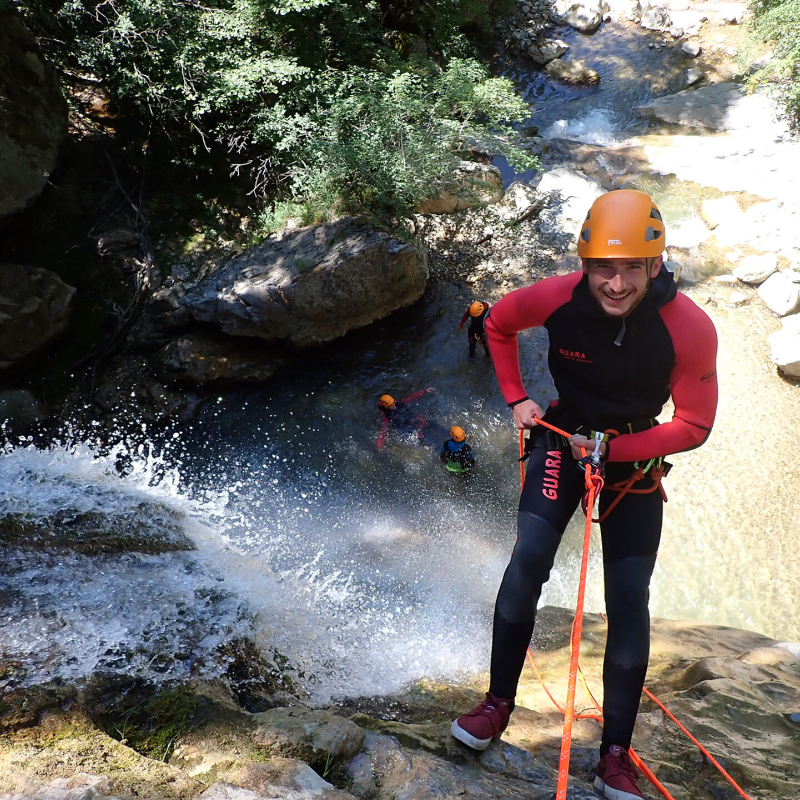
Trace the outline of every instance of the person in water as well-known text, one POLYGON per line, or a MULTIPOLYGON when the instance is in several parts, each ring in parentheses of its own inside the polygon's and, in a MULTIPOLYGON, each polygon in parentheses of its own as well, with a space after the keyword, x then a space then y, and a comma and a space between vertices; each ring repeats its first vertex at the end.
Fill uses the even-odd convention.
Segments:
POLYGON ((475 467, 475 460, 471 448, 466 442, 467 436, 463 429, 458 426, 452 426, 450 430, 450 438, 443 443, 440 453, 440 459, 448 471, 454 473, 470 473, 475 467))
POLYGON ((604 700, 600 758, 593 786, 603 798, 637 800, 643 797, 628 753, 649 657, 649 586, 660 542, 663 506, 660 479, 666 472, 663 456, 700 447, 710 434, 717 407, 716 332, 710 319, 691 299, 677 291, 672 274, 663 268, 665 225, 649 194, 619 189, 597 198, 583 224, 577 246, 583 270, 549 278, 508 294, 494 306, 485 325, 499 384, 518 429, 531 429, 532 443, 518 513, 518 537, 498 593, 494 613, 489 690, 483 702, 452 724, 451 733, 473 749, 483 749, 506 728, 532 633, 541 589, 548 578, 564 530, 584 492, 584 473, 574 467, 582 447, 591 452, 595 447, 594 431, 610 433, 597 447, 606 471, 606 485, 598 501, 601 516, 618 500, 601 525, 608 634, 603 670, 604 700), (559 397, 546 410, 527 396, 519 368, 517 332, 540 325, 549 332, 548 364, 559 397), (613 490, 636 471, 645 473, 635 488, 654 491, 622 494, 613 490), (659 425, 655 419, 671 395, 675 409, 670 421, 659 425), (568 440, 536 425, 540 418, 574 434, 568 440))
POLYGON ((382 416, 380 433, 377 442, 378 447, 382 447, 390 427, 402 433, 415 432, 421 440, 426 440, 430 434, 431 422, 410 406, 422 396, 436 392, 433 387, 428 387, 397 401, 391 395, 385 394, 380 397, 378 404, 378 408, 382 416))
POLYGON ((485 319, 491 304, 480 301, 475 301, 466 310, 459 324, 458 329, 460 333, 466 321, 469 319, 470 323, 468 330, 469 352, 470 357, 474 357, 476 349, 478 343, 482 346, 487 357, 489 353, 484 326, 485 319))

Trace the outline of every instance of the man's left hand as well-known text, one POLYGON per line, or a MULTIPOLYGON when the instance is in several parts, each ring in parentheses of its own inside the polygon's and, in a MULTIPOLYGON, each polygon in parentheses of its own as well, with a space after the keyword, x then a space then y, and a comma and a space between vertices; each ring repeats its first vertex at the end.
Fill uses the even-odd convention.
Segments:
MULTIPOLYGON (((581 448, 585 449, 587 455, 591 456, 594 452, 596 443, 595 440, 577 434, 570 437, 570 444, 573 457, 578 461, 584 456, 581 452, 581 448)), ((600 442, 600 452, 601 458, 605 457, 606 449, 606 442, 600 442)))

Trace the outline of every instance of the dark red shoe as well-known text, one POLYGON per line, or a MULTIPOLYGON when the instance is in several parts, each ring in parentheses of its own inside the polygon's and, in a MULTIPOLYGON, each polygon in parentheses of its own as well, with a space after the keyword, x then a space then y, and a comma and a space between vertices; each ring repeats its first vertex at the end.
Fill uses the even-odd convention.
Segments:
POLYGON ((643 800, 643 796, 638 787, 638 773, 631 761, 628 750, 613 744, 608 753, 602 757, 597 767, 594 788, 605 800, 643 800))
POLYGON ((484 701, 468 713, 460 717, 452 723, 451 734, 458 740, 476 750, 485 750, 489 745, 494 737, 498 736, 506 729, 514 703, 513 699, 499 698, 487 691, 484 701))

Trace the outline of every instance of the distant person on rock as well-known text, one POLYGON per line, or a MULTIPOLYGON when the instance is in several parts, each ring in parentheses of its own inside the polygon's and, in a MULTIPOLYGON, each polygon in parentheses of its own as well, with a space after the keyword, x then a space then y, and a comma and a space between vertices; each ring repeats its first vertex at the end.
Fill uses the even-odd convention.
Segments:
POLYGON ((467 435, 461 427, 453 425, 450 429, 450 438, 443 443, 440 453, 440 460, 449 472, 457 474, 464 474, 471 473, 475 467, 475 459, 470 446, 466 443, 467 435))
POLYGON ((584 493, 584 474, 574 467, 581 449, 595 450, 595 431, 607 433, 597 446, 607 474, 599 499, 608 632, 603 671, 603 727, 594 790, 610 800, 640 800, 639 777, 628 755, 649 657, 649 586, 660 542, 664 499, 660 482, 668 469, 663 456, 699 447, 709 436, 717 407, 716 332, 707 314, 677 289, 671 274, 662 267, 666 226, 648 194, 631 190, 616 190, 597 198, 584 222, 577 242, 582 271, 551 277, 508 294, 491 309, 486 328, 498 381, 518 429, 531 429, 531 448, 518 512, 517 539, 495 604, 489 690, 483 703, 451 724, 454 737, 480 751, 506 728, 532 633, 540 594, 552 568, 561 537, 584 493), (520 372, 517 333, 532 327, 545 327, 549 335, 548 365, 559 396, 545 410, 527 395, 520 372), (659 425, 655 420, 671 395, 675 409, 670 421, 659 425), (568 440, 536 424, 540 418, 572 434, 568 440), (636 491, 620 491, 635 477, 636 491))
POLYGON ((412 403, 427 394, 435 393, 434 387, 428 387, 397 401, 391 395, 385 394, 380 397, 378 408, 382 416, 381 425, 381 430, 376 443, 381 448, 391 427, 402 433, 415 432, 421 440, 428 441, 429 437, 434 434, 433 428, 440 429, 439 425, 431 422, 411 407, 412 403))
POLYGON ((466 310, 459 324, 458 330, 461 332, 465 323, 469 318, 470 322, 468 330, 469 356, 474 358, 477 344, 481 345, 486 355, 489 356, 489 351, 484 328, 484 323, 491 304, 480 301, 475 301, 466 310))

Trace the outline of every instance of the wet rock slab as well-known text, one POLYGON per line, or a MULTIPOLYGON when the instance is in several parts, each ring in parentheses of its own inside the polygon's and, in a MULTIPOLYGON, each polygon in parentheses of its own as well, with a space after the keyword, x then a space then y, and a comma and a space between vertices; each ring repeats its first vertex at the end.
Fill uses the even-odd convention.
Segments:
POLYGON ((770 132, 788 133, 787 124, 779 121, 780 111, 778 106, 765 90, 749 93, 742 85, 731 83, 718 83, 692 90, 687 90, 656 99, 635 109, 642 116, 648 119, 699 128, 706 128, 719 131, 731 131, 769 128, 770 132))
POLYGON ((67 550, 88 555, 133 552, 154 554, 174 551, 193 550, 195 546, 183 531, 183 520, 167 509, 153 504, 142 503, 137 516, 90 511, 64 510, 45 517, 22 513, 8 513, 0 517, 0 544, 22 546, 28 549, 67 550))

